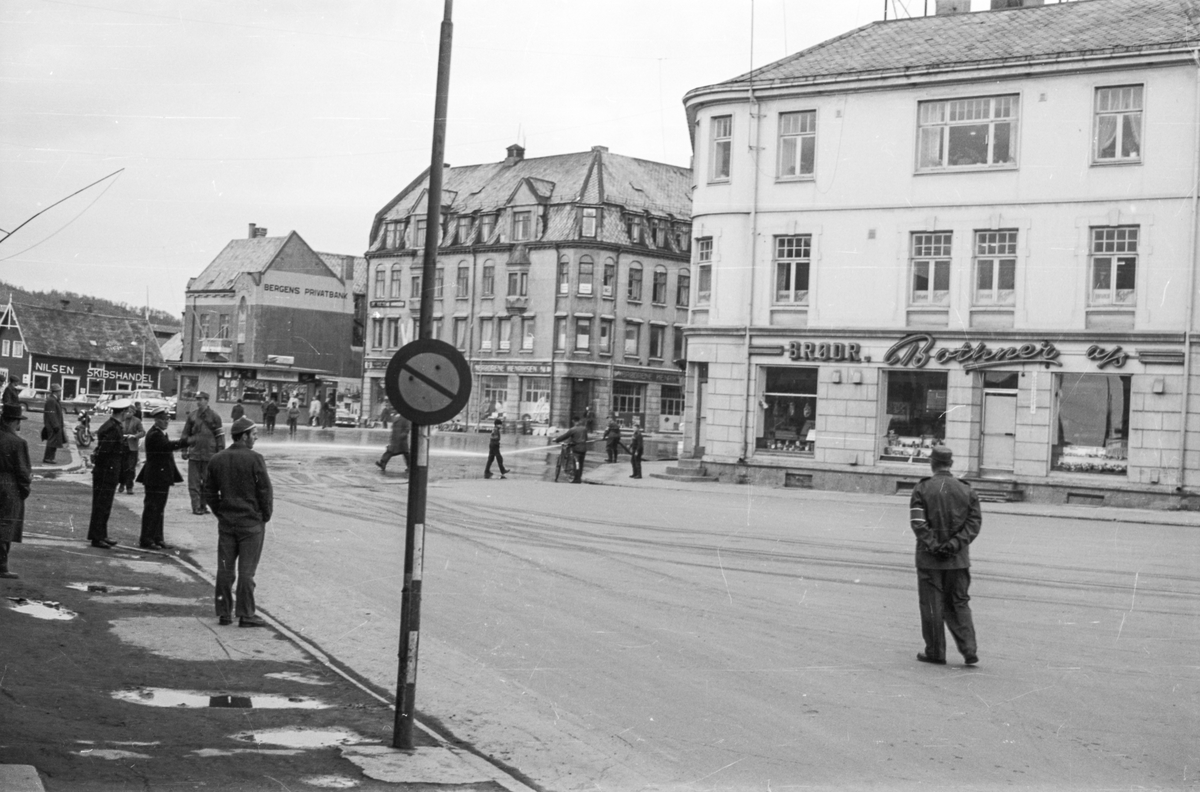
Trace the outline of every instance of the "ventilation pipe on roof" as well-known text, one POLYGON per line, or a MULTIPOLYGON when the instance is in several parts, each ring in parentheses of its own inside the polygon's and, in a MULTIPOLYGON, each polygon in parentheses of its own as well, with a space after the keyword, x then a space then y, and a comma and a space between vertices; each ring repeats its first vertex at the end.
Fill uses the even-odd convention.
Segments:
POLYGON ((264 227, 261 228, 257 227, 255 223, 250 223, 248 230, 248 238, 252 239, 260 237, 266 237, 268 229, 264 227))
POLYGON ((517 144, 513 144, 506 149, 507 155, 504 161, 505 166, 511 166, 518 162, 522 161, 524 158, 525 149, 521 146, 517 144))
POLYGON ((594 152, 608 153, 610 149, 606 146, 598 145, 597 146, 593 146, 591 150, 594 152))

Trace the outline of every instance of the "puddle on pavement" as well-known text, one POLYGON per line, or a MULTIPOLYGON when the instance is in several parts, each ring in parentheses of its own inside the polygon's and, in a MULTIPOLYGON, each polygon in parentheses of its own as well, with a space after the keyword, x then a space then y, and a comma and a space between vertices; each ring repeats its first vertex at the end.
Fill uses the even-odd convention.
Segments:
POLYGON ((79 614, 62 607, 59 602, 30 600, 23 598, 8 597, 9 606, 12 610, 46 620, 72 620, 79 614))
POLYGON ((326 686, 333 683, 315 677, 293 672, 275 672, 264 674, 265 677, 304 684, 326 686))
POLYGON ((147 754, 116 749, 87 749, 75 752, 80 756, 113 760, 128 759, 149 759, 154 758, 147 754))
POLYGON ((68 583, 65 587, 75 590, 96 593, 116 593, 138 591, 144 591, 148 589, 143 587, 131 586, 121 586, 97 583, 68 583))
POLYGON ((307 709, 324 709, 332 706, 319 700, 308 697, 293 697, 265 694, 257 694, 247 696, 156 688, 140 688, 135 690, 114 691, 111 696, 118 700, 154 707, 282 709, 292 708, 307 709))
POLYGON ((348 729, 306 729, 300 728, 282 729, 241 732, 233 735, 233 739, 263 745, 269 745, 293 748, 317 748, 373 742, 348 729))
POLYGON ((360 782, 355 779, 343 776, 331 775, 324 775, 322 776, 314 776, 304 777, 300 779, 304 784, 311 786, 328 789, 351 789, 360 786, 360 782))

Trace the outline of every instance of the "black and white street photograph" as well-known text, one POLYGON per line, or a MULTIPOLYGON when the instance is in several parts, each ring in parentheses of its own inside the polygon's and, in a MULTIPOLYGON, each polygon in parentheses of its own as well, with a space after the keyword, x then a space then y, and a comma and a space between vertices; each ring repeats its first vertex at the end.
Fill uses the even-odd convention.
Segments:
POLYGON ((598 4, 539 0, 5 0, 0 22, 0 792, 264 791, 461 792, 1105 792, 1200 788, 1200 0, 614 0, 598 4))

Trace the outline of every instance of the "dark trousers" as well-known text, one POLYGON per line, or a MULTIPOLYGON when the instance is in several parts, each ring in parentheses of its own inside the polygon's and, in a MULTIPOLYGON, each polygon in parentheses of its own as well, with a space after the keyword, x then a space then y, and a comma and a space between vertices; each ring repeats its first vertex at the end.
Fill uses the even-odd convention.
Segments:
POLYGON ((265 539, 265 527, 261 525, 250 528, 220 528, 218 543, 218 567, 215 589, 215 604, 217 617, 231 617, 234 613, 234 582, 236 578, 236 615, 240 618, 253 617, 256 612, 254 595, 255 585, 254 579, 265 539))
POLYGON ((206 506, 203 497, 203 490, 207 472, 208 460, 201 460, 188 459, 188 488, 193 512, 205 510, 206 506))
POLYGON ((8 572, 8 559, 10 547, 10 542, 0 542, 0 573, 8 572))
POLYGON ((57 447, 52 447, 48 445, 44 449, 43 463, 55 463, 56 453, 57 447))
POLYGON ((494 460, 497 464, 501 475, 505 475, 507 471, 505 467, 503 457, 498 447, 489 447, 489 452, 484 473, 486 477, 491 476, 491 467, 494 460))
POLYGON ((276 417, 272 415, 264 417, 266 433, 273 434, 275 429, 276 421, 276 417))
POLYGON ((385 469, 391 458, 398 456, 404 457, 406 470, 410 467, 409 453, 407 450, 394 453, 386 448, 380 460, 380 466, 385 469))
POLYGON ((618 442, 614 440, 615 441, 608 441, 606 444, 607 462, 614 463, 618 461, 618 442))
POLYGON ((572 483, 581 483, 584 464, 586 456, 586 451, 581 452, 577 451, 572 451, 576 464, 574 476, 572 483))
POLYGON ((642 458, 638 453, 631 456, 632 475, 636 478, 641 478, 642 474, 641 465, 642 458))
POLYGON ((164 513, 170 490, 145 490, 139 544, 143 546, 156 543, 164 543, 164 513))
POLYGON ((138 452, 134 451, 128 451, 122 455, 121 462, 121 472, 119 488, 132 492, 133 490, 139 456, 138 452))
POLYGON ((932 659, 945 659, 946 653, 945 628, 949 628, 959 651, 964 657, 977 654, 977 645, 969 601, 970 569, 922 569, 918 568, 918 591, 923 635, 925 643, 925 654, 932 659))
POLYGON ((116 481, 106 486, 95 481, 93 488, 92 505, 87 540, 94 541, 101 541, 108 537, 108 522, 112 509, 116 488, 116 481))
POLYGON ((287 422, 289 430, 289 436, 295 436, 297 432, 297 418, 288 418, 287 422))

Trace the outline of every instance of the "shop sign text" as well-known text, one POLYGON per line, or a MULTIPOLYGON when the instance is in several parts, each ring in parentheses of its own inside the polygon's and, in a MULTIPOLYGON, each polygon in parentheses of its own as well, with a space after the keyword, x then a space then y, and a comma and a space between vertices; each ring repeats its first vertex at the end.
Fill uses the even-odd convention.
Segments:
POLYGON ((1091 345, 1085 353, 1087 358, 1096 362, 1097 368, 1102 369, 1110 365, 1118 368, 1122 367, 1128 358, 1128 354, 1124 352, 1122 347, 1118 345, 1111 350, 1107 350, 1097 345, 1091 345))
POLYGON ((961 347, 934 349, 936 341, 931 334, 912 334, 903 338, 886 351, 884 358, 885 364, 923 368, 931 359, 942 365, 957 361, 967 370, 1027 364, 1063 365, 1058 361, 1059 351, 1050 341, 1042 341, 1040 345, 1031 343, 1014 346, 991 349, 983 341, 973 345, 969 342, 964 342, 961 347))
POLYGON ((792 341, 787 344, 786 354, 791 360, 806 361, 837 362, 870 362, 870 356, 862 357, 861 352, 861 345, 857 343, 792 341))

